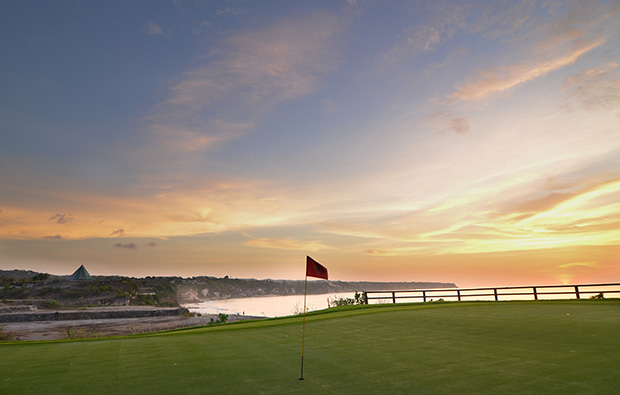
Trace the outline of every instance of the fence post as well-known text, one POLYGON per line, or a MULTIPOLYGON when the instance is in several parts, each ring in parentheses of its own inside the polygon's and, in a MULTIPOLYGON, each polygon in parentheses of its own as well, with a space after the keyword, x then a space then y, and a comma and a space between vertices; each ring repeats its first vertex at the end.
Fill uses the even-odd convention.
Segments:
POLYGON ((498 297, 497 288, 494 288, 494 291, 495 301, 498 301, 498 297))
POLYGON ((535 301, 536 300, 538 300, 537 290, 536 287, 533 287, 533 292, 535 301))
POLYGON ((366 291, 362 291, 363 296, 364 300, 364 304, 366 304, 367 306, 368 302, 368 296, 366 291))
POLYGON ((395 291, 392 291, 392 295, 393 303, 396 304, 396 302, 395 291))
POLYGON ((462 301, 461 300, 460 290, 457 290, 458 301, 462 301))
POLYGON ((575 290, 577 300, 578 299, 580 299, 580 296, 578 286, 575 286, 574 288, 575 290))
POLYGON ((422 291, 423 293, 423 301, 426 302, 426 291, 422 291))

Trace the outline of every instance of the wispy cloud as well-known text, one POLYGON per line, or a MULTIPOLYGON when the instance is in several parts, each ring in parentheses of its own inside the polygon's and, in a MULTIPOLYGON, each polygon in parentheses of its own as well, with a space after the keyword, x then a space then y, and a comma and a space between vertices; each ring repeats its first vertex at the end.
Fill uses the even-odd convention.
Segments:
POLYGON ((404 29, 401 34, 401 38, 386 51, 376 56, 375 63, 381 68, 398 65, 403 63, 416 56, 426 52, 432 52, 441 44, 452 38, 455 33, 466 25, 466 20, 468 12, 469 6, 459 3, 444 7, 439 5, 429 5, 433 12, 433 17, 423 23, 417 23, 404 29))
POLYGON ((570 263, 569 263, 558 265, 559 268, 582 267, 587 268, 592 268, 598 266, 597 262, 572 262, 570 263))
POLYGON ((607 62, 607 63, 588 69, 577 75, 569 77, 565 80, 564 90, 569 93, 569 98, 577 100, 584 108, 592 110, 615 111, 620 111, 620 68, 618 64, 614 62, 607 62))
POLYGON ((250 10, 248 8, 242 7, 224 7, 226 8, 221 8, 217 11, 216 15, 223 15, 228 14, 237 16, 242 15, 248 14, 250 10))
POLYGON ((472 133, 472 130, 468 118, 460 115, 456 115, 450 111, 445 110, 435 113, 426 120, 440 131, 454 133, 462 135, 468 135, 472 133))
POLYGON ((133 249, 137 249, 137 244, 132 242, 130 243, 117 243, 112 246, 116 248, 133 249))
POLYGON ((179 150, 201 150, 222 141, 237 137, 251 130, 262 117, 284 101, 299 98, 314 92, 321 85, 321 77, 332 70, 337 63, 336 44, 338 40, 339 22, 335 16, 322 12, 302 18, 293 18, 261 29, 237 33, 220 42, 206 58, 204 66, 188 71, 180 81, 171 87, 169 97, 154 108, 146 119, 153 133, 167 143, 172 142, 179 150))
POLYGON ((124 235, 125 231, 123 228, 120 228, 113 231, 108 235, 111 236, 115 236, 122 237, 124 235))
POLYGON ((449 98, 460 100, 476 100, 484 98, 492 94, 507 91, 529 81, 535 80, 575 62, 584 55, 611 40, 616 40, 617 31, 609 27, 614 25, 620 9, 618 4, 610 4, 598 7, 589 7, 579 2, 566 4, 566 10, 560 14, 555 4, 549 3, 537 11, 532 2, 523 1, 507 8, 503 5, 493 4, 487 6, 488 10, 496 9, 489 14, 483 13, 478 23, 473 24, 469 28, 483 33, 497 31, 497 28, 506 30, 503 34, 510 31, 521 33, 508 40, 530 44, 525 46, 515 47, 517 61, 506 60, 503 65, 492 66, 471 77, 471 81, 457 86, 449 98), (553 16, 553 23, 549 24, 545 22, 549 16, 553 16))
POLYGON ((59 224, 65 224, 69 223, 73 221, 73 217, 69 214, 59 214, 57 213, 48 220, 50 220, 55 222, 59 224))
POLYGON ((449 98, 464 100, 476 100, 484 98, 492 94, 505 91, 515 87, 521 84, 543 76, 558 69, 573 63, 583 55, 604 43, 604 39, 593 42, 588 42, 577 48, 558 57, 552 58, 538 58, 525 60, 519 64, 489 69, 480 72, 475 81, 456 88, 449 98))
POLYGON ((287 250, 312 251, 318 251, 327 247, 317 240, 310 241, 300 240, 292 238, 283 238, 279 239, 265 238, 254 238, 245 242, 244 245, 254 247, 267 248, 271 248, 287 250))
POLYGON ((145 30, 146 34, 153 36, 157 36, 167 38, 171 37, 170 36, 171 31, 164 31, 164 29, 159 25, 151 21, 147 21, 146 24, 145 30))
MULTIPOLYGON (((535 11, 537 6, 536 2, 528 0, 522 0, 520 1, 502 2, 494 1, 484 5, 483 10, 476 10, 476 14, 473 21, 464 27, 467 31, 481 33, 485 36, 493 38, 502 37, 511 40, 518 39, 521 34, 515 34, 522 31, 531 22, 538 23, 535 11)), ((554 8, 553 4, 541 4, 541 8, 554 8)))

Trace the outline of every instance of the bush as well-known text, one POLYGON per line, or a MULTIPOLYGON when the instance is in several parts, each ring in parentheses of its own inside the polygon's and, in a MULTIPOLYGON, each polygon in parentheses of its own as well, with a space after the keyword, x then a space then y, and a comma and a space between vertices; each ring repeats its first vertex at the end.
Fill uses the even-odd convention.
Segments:
POLYGON ((215 320, 212 318, 210 318, 210 320, 209 325, 216 324, 222 324, 227 322, 229 316, 228 314, 220 313, 218 314, 218 318, 219 319, 215 320))
POLYGON ((353 298, 338 298, 328 299, 328 305, 331 307, 336 307, 340 306, 366 304, 366 297, 365 293, 360 293, 356 292, 353 298))

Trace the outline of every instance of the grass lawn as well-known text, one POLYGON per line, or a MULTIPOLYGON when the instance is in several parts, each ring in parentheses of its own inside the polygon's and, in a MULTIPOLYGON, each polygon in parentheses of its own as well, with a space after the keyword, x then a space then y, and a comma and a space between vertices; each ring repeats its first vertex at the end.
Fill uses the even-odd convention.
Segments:
POLYGON ((0 394, 68 394, 72 393, 105 394, 194 394, 217 393, 254 394, 453 394, 510 393, 607 394, 620 393, 620 300, 599 301, 469 302, 355 306, 336 309, 307 316, 304 379, 300 382, 301 318, 297 317, 240 323, 151 335, 98 340, 0 344, 0 394))

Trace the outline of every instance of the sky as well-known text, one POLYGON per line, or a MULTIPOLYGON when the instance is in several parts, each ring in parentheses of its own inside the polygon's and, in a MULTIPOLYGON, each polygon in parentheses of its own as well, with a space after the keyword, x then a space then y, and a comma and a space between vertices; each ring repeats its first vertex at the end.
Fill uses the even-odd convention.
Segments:
POLYGON ((451 281, 462 287, 620 282, 620 1, 606 1, 284 1, 116 0, 110 1, 46 0, 0 2, 0 261, 0 269, 24 269, 68 275, 83 263, 92 275, 159 276, 227 276, 239 278, 304 279, 306 254, 328 267, 330 279, 346 281, 451 281))

